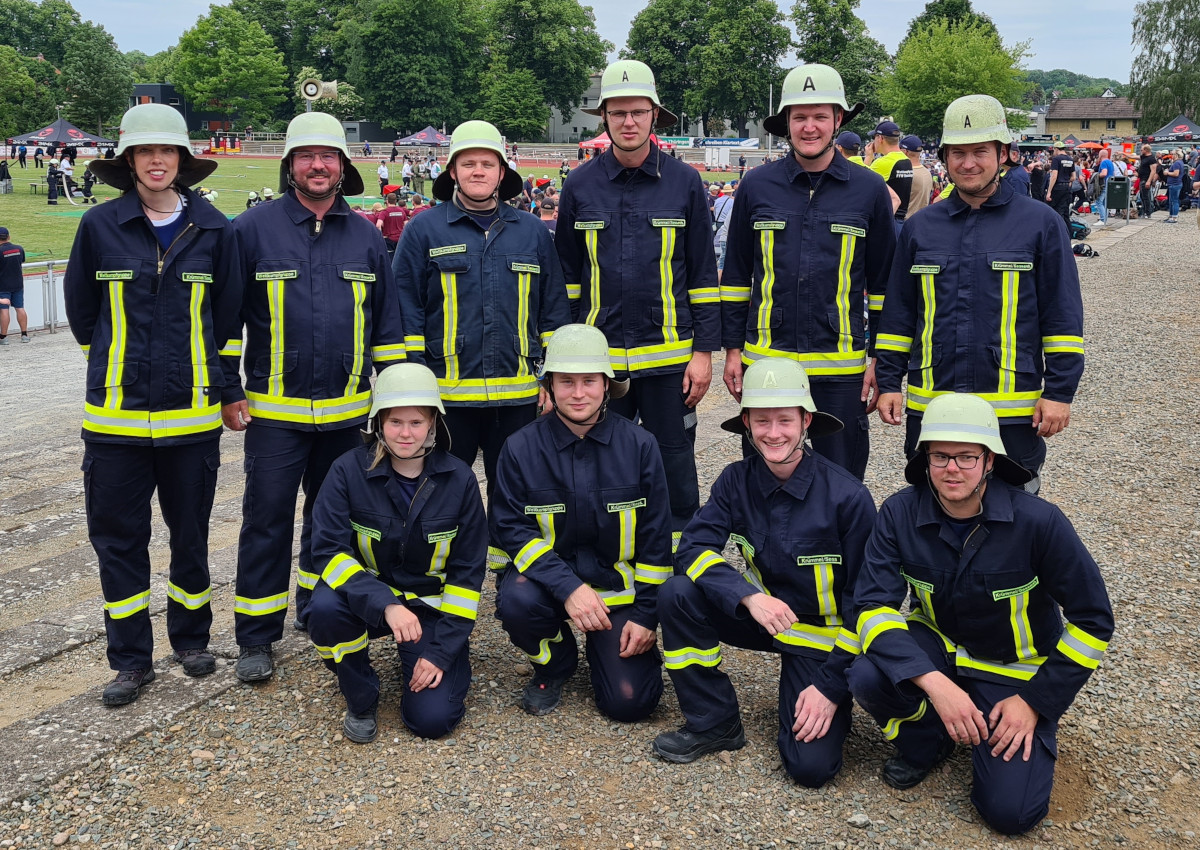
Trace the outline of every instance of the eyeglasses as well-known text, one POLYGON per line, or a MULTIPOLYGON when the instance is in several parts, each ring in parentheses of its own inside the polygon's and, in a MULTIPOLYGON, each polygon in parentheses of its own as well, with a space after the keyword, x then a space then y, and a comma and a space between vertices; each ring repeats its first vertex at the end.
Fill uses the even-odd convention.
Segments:
POLYGON ((978 455, 965 454, 959 455, 948 455, 936 452, 928 452, 928 461, 931 466, 935 468, 943 468, 947 467, 950 461, 954 461, 957 467, 961 470, 971 470, 975 468, 981 458, 985 456, 988 452, 984 452, 978 455))
POLYGON ((340 153, 336 151, 326 151, 318 153, 308 152, 301 152, 293 154, 293 161, 306 166, 311 166, 315 161, 319 160, 322 165, 328 166, 340 161, 340 153))
POLYGON ((628 111, 622 110, 611 110, 606 113, 609 120, 618 123, 623 123, 628 117, 632 117, 636 122, 640 122, 647 118, 653 111, 652 109, 637 109, 628 111))

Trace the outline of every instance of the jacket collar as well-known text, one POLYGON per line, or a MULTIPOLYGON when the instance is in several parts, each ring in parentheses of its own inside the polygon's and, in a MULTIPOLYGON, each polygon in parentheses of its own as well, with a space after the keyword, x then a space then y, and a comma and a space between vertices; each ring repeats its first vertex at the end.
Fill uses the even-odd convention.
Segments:
MULTIPOLYGON (((976 518, 980 523, 999 522, 1011 523, 1013 519, 1013 486, 994 477, 989 481, 984 494, 981 514, 976 518)), ((929 483, 922 483, 914 486, 918 494, 918 505, 916 519, 918 525, 938 525, 949 519, 934 497, 934 493, 929 483)))
MULTIPOLYGON (((844 182, 849 181, 851 164, 835 147, 833 159, 828 167, 822 174, 830 176, 837 180, 844 182)), ((788 182, 795 182, 800 175, 808 173, 802 167, 793 153, 789 151, 788 155, 782 160, 788 182)))
MULTIPOLYGON (((451 201, 447 201, 438 205, 437 209, 445 208, 448 223, 454 223, 465 219, 471 220, 467 212, 451 201)), ((515 221, 519 218, 517 209, 505 202, 499 202, 498 207, 498 217, 506 221, 515 221)))
MULTIPOLYGON (((1002 207, 1009 204, 1015 195, 1011 183, 1002 179, 998 183, 997 189, 980 207, 984 208, 1002 207)), ((972 208, 963 200, 955 189, 946 200, 951 204, 949 211, 952 216, 963 214, 972 208)))
MULTIPOLYGON (((548 426, 556 450, 560 451, 579 442, 580 438, 571 431, 556 412, 553 410, 545 415, 548 421, 548 426)), ((589 430, 583 439, 589 439, 606 446, 611 443, 614 426, 613 418, 617 416, 609 409, 602 420, 589 430)))
MULTIPOLYGON (((392 470, 388 456, 373 469, 367 468, 374 456, 374 450, 373 445, 366 445, 357 450, 361 455, 365 474, 368 479, 383 478, 387 479, 391 477, 392 470)), ((426 478, 448 471, 454 467, 445 450, 437 448, 425 458, 425 462, 421 477, 426 478)))
MULTIPOLYGON (((186 200, 186 219, 200 229, 220 229, 228 225, 228 218, 210 203, 202 199, 190 188, 184 188, 179 192, 186 200)), ((144 218, 141 202, 136 189, 125 192, 114 202, 116 206, 118 224, 124 225, 133 220, 144 218)))
POLYGON ((800 501, 804 500, 814 480, 816 467, 819 462, 811 451, 805 450, 804 457, 787 480, 782 482, 773 474, 765 460, 756 452, 749 460, 751 467, 751 479, 763 497, 767 499, 776 489, 781 489, 790 496, 800 501))
MULTIPOLYGON (((661 160, 665 155, 654 142, 648 142, 649 150, 647 156, 639 166, 635 169, 656 180, 661 176, 661 160)), ((617 179, 627 169, 617 160, 611 145, 600 157, 599 161, 604 170, 605 174, 610 181, 617 179)))
MULTIPOLYGON (((301 203, 296 196, 296 190, 290 187, 281 197, 271 203, 278 203, 283 205, 285 211, 294 223, 298 225, 308 220, 315 218, 315 214, 301 203)), ((324 217, 335 216, 346 216, 353 213, 340 191, 336 197, 333 205, 324 217)))

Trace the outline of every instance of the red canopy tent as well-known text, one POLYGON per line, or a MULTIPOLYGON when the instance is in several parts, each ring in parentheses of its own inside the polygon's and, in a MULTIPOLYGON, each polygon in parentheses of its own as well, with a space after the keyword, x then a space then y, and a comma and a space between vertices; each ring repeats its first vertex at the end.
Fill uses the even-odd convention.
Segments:
MULTIPOLYGON (((605 150, 612 144, 611 140, 607 133, 602 133, 592 139, 579 143, 579 147, 584 149, 599 150, 605 150)), ((665 150, 670 150, 675 148, 674 143, 660 141, 655 134, 651 134, 651 140, 661 148, 665 150)))

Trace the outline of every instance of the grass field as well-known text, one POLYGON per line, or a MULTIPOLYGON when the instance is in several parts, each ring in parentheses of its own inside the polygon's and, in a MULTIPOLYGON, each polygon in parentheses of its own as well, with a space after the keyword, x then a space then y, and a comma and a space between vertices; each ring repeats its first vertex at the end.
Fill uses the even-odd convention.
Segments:
MULTIPOLYGON (((87 208, 73 205, 64 197, 60 197, 57 206, 48 206, 45 193, 45 170, 31 168, 12 171, 14 193, 0 196, 0 225, 9 228, 12 241, 25 247, 28 262, 67 258, 81 217, 87 208), (29 183, 40 181, 41 194, 32 194, 29 183)), ((216 206, 231 218, 245 209, 248 193, 270 187, 278 193, 278 159, 239 157, 219 158, 219 169, 203 185, 218 191, 216 206)), ((376 172, 378 160, 355 162, 368 192, 364 197, 351 199, 352 205, 369 204, 380 200, 374 192, 378 184, 376 172)), ((101 203, 119 196, 119 191, 107 186, 96 185, 93 191, 101 203)), ((557 180, 557 170, 534 168, 520 168, 523 177, 547 174, 557 180)), ((736 175, 702 173, 702 178, 727 180, 736 175)), ((400 166, 392 166, 394 182, 400 183, 400 166)), ((76 174, 82 176, 82 160, 76 174)))

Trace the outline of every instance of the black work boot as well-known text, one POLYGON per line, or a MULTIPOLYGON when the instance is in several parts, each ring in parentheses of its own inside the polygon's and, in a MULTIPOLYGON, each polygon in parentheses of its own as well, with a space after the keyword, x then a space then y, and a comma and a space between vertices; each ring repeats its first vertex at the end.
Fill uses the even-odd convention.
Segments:
POLYGON ((933 763, 925 767, 918 767, 911 764, 898 752, 886 761, 881 773, 883 781, 891 787, 900 790, 911 788, 922 782, 934 768, 951 756, 954 750, 954 742, 945 736, 939 746, 933 763))
POLYGON ((112 682, 107 685, 103 692, 103 704, 111 706, 127 705, 138 698, 141 687, 154 681, 156 677, 155 671, 151 668, 142 670, 120 671, 112 682))
POLYGON ((199 677, 215 673, 216 665, 215 657, 206 649, 198 648, 176 651, 172 656, 173 660, 181 664, 186 675, 193 677, 199 677))
POLYGON ((522 697, 522 707, 528 713, 535 716, 543 716, 552 712, 561 702, 562 689, 568 678, 554 678, 544 677, 536 672, 531 680, 524 689, 522 697))
POLYGON ((366 712, 359 714, 354 714, 347 710, 344 720, 343 726, 345 737, 354 742, 362 744, 369 743, 375 740, 378 732, 377 719, 377 707, 373 707, 366 712))
POLYGON ((235 674, 242 682, 254 682, 263 681, 271 678, 274 671, 271 644, 240 647, 238 660, 235 666, 235 674))
POLYGON ((746 742, 743 726, 739 716, 732 723, 703 732, 694 732, 688 729, 686 725, 675 732, 662 733, 653 741, 652 749, 655 754, 668 761, 682 764, 692 762, 708 753, 724 750, 736 750, 742 748, 746 742))

